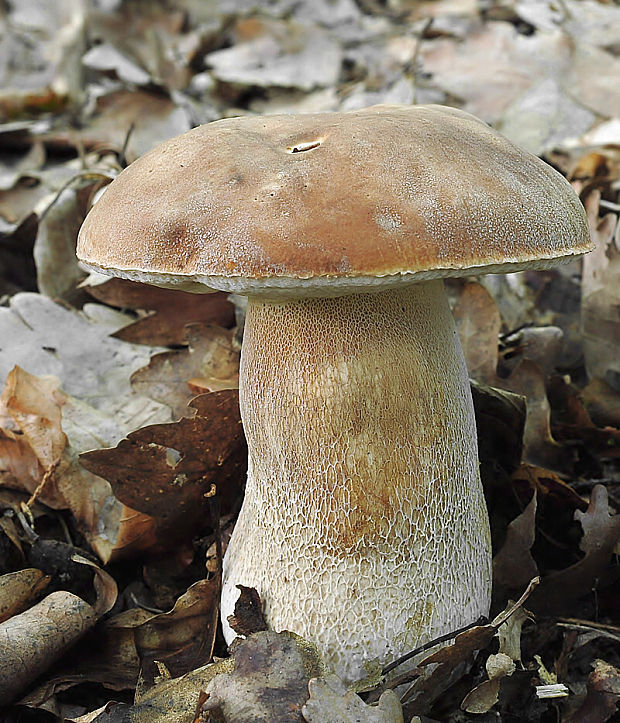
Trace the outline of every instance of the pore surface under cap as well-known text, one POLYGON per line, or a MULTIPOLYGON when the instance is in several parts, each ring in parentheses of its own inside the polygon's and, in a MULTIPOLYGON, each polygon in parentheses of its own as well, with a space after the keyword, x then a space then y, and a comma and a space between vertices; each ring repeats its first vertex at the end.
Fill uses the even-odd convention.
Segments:
POLYGON ((547 164, 520 149, 468 113, 438 106, 378 106, 354 112, 234 118, 207 124, 161 144, 122 172, 92 209, 81 230, 77 255, 91 267, 144 281, 190 287, 194 283, 245 292, 293 286, 300 278, 304 287, 320 289, 335 281, 343 291, 361 289, 380 276, 387 286, 402 276, 423 278, 487 271, 551 265, 555 261, 584 253, 591 248, 583 208, 567 182, 547 164))

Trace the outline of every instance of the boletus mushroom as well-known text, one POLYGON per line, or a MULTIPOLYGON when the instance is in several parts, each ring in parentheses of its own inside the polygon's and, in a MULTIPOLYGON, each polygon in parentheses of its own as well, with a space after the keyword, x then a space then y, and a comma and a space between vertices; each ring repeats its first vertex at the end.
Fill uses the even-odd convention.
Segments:
POLYGON ((240 372, 240 406, 250 454, 245 500, 224 560, 222 616, 227 641, 235 637, 228 625, 240 584, 258 589, 268 621, 275 630, 292 630, 317 643, 329 665, 347 681, 364 675, 368 661, 386 662, 424 642, 470 623, 489 610, 491 575, 489 524, 479 476, 475 420, 466 367, 443 287, 443 277, 549 268, 591 249, 584 209, 568 183, 543 161, 521 150, 468 113, 438 106, 378 106, 354 112, 233 118, 203 125, 158 146, 123 171, 92 208, 79 234, 78 255, 88 267, 107 274, 192 291, 224 290, 249 296, 240 372))

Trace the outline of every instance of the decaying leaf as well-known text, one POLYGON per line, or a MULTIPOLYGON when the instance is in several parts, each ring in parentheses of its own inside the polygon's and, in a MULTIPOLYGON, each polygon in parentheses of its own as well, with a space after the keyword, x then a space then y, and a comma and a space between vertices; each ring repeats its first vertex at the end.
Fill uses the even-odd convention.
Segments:
POLYGON ((620 700, 620 670, 605 661, 598 659, 593 661, 594 670, 589 676, 587 686, 587 695, 581 706, 566 718, 566 723, 605 723, 617 714, 620 700))
POLYGON ((24 293, 13 296, 9 308, 0 308, 0 337, 3 341, 0 351, 0 380, 4 380, 11 369, 17 364, 31 374, 57 376, 65 392, 108 416, 125 433, 149 423, 170 420, 169 411, 166 407, 132 392, 129 382, 131 374, 148 363, 152 350, 147 347, 129 344, 110 337, 118 328, 118 315, 100 314, 90 316, 67 309, 38 294, 24 293))
POLYGON ((134 629, 134 638, 142 666, 142 679, 151 684, 159 672, 156 663, 163 663, 172 677, 178 677, 211 661, 218 619, 220 587, 219 579, 216 575, 213 579, 197 581, 179 598, 171 611, 154 616, 134 629))
POLYGON ((142 538, 122 528, 131 523, 131 514, 115 498, 108 482, 93 474, 80 465, 77 455, 83 450, 112 443, 122 435, 114 420, 64 393, 54 377, 37 377, 17 367, 9 373, 0 401, 0 458, 2 462, 0 485, 28 491, 33 497, 56 509, 70 509, 84 534, 102 560, 108 561, 119 539, 125 549, 131 537, 138 548, 151 540, 148 536, 142 538))
POLYGON ((285 21, 255 18, 239 20, 235 29, 237 41, 232 47, 210 53, 204 58, 212 73, 220 81, 248 86, 298 88, 308 91, 315 88, 334 84, 339 74, 342 55, 340 47, 327 31, 309 22, 301 24, 291 20, 285 21))
POLYGON ((535 519, 537 504, 537 495, 535 490, 532 498, 521 514, 508 525, 504 544, 493 560, 494 595, 501 599, 507 590, 522 589, 527 582, 538 575, 538 568, 531 554, 531 550, 535 537, 535 519))
MULTIPOLYGON (((99 617, 109 610, 116 600, 117 589, 112 577, 94 565, 95 569, 95 585, 97 592, 97 599, 93 607, 77 596, 65 591, 53 592, 33 607, 0 624, 0 706, 14 701, 27 686, 57 660, 91 628, 99 617)), ((87 561, 81 560, 85 564, 92 564, 87 561)))
POLYGON ((617 214, 608 214, 600 220, 598 215, 600 195, 599 191, 593 191, 586 200, 586 207, 591 233, 596 245, 595 249, 584 258, 583 267, 582 298, 582 323, 586 364, 588 373, 591 379, 598 379, 610 385, 617 393, 620 388, 620 296, 618 280, 620 276, 620 227, 617 214))
POLYGON ((42 571, 35 568, 27 568, 0 576, 0 624, 23 610, 43 591, 49 582, 49 578, 42 571))
POLYGON ((170 407, 175 419, 190 415, 194 410, 187 405, 197 393, 238 388, 239 352, 233 344, 234 332, 214 325, 206 326, 200 322, 185 325, 185 339, 189 348, 154 355, 148 366, 134 373, 131 380, 133 389, 137 392, 148 396, 170 407))
POLYGON ((102 277, 106 280, 102 283, 88 284, 85 289, 99 301, 122 309, 143 310, 151 313, 116 332, 114 336, 127 342, 155 345, 182 345, 188 342, 185 336, 185 325, 192 323, 213 324, 223 327, 231 327, 234 323, 234 307, 227 299, 227 294, 220 292, 205 294, 197 294, 132 282, 126 279, 102 277))
POLYGON ((585 555, 580 561, 564 569, 544 577, 542 583, 532 596, 528 605, 533 611, 548 614, 562 614, 575 599, 592 594, 604 574, 613 552, 620 539, 620 515, 610 515, 608 504, 608 494, 605 486, 597 485, 592 490, 590 502, 586 513, 578 509, 575 513, 575 518, 580 521, 583 529, 583 535, 580 546, 585 555))
POLYGON ((213 678, 205 689, 209 696, 204 706, 205 710, 220 710, 226 722, 245 723, 271 722, 276 720, 301 721, 302 707, 308 698, 308 685, 310 678, 322 676, 323 672, 322 663, 314 645, 291 633, 277 633, 266 631, 257 633, 235 645, 233 653, 235 667, 228 673, 222 673, 213 678))
POLYGON ((181 539, 190 539, 195 532, 211 524, 208 501, 205 497, 215 484, 224 509, 232 504, 239 492, 244 476, 247 455, 240 417, 236 389, 201 395, 192 400, 191 405, 196 411, 196 417, 169 424, 148 426, 132 433, 112 449, 97 450, 83 454, 80 459, 85 468, 109 481, 117 498, 133 509, 146 513, 157 520, 161 544, 168 547, 181 539))
POLYGON ((347 691, 346 687, 336 675, 329 675, 323 678, 315 678, 309 681, 309 689, 310 697, 302 709, 303 718, 310 723, 404 723, 402 708, 398 696, 393 690, 387 690, 381 695, 376 706, 370 706, 364 703, 358 695, 351 691, 347 691))
POLYGON ((457 302, 453 311, 461 345, 464 351, 470 376, 477 381, 495 387, 500 386, 497 375, 498 353, 498 343, 501 326, 501 319, 499 311, 489 292, 479 283, 467 282, 459 293, 457 302))
POLYGON ((247 587, 243 585, 237 585, 240 591, 240 595, 235 604, 234 610, 234 614, 228 617, 228 622, 237 635, 247 637, 253 633, 268 630, 262 609, 262 604, 258 592, 253 588, 247 587))

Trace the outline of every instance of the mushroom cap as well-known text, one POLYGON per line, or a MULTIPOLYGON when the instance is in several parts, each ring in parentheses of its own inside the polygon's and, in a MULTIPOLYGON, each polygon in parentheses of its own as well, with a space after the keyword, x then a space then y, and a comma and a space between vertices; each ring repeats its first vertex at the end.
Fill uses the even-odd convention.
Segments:
POLYGON ((467 112, 435 105, 382 105, 352 112, 231 118, 206 124, 161 144, 129 166, 108 186, 87 217, 78 236, 78 256, 90 269, 131 279, 195 291, 213 289, 252 294, 334 295, 388 287, 431 278, 548 267, 567 261, 592 249, 584 210, 569 183, 546 163, 521 149, 467 112))

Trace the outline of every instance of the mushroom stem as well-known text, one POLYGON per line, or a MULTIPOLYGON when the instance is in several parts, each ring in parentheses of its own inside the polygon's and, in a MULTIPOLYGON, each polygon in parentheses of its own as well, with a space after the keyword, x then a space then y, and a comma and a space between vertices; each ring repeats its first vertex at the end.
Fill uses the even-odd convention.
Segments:
POLYGON ((237 583, 256 588, 264 602, 267 621, 275 630, 291 630, 319 644, 326 663, 347 681, 369 674, 364 663, 376 660, 380 665, 435 637, 462 626, 489 612, 491 577, 489 524, 479 476, 475 420, 466 365, 441 281, 432 281, 392 290, 330 298, 275 300, 250 298, 242 354, 240 385, 241 411, 249 449, 249 469, 245 500, 224 561, 222 613, 227 641, 235 637, 225 620, 233 612, 237 583))

